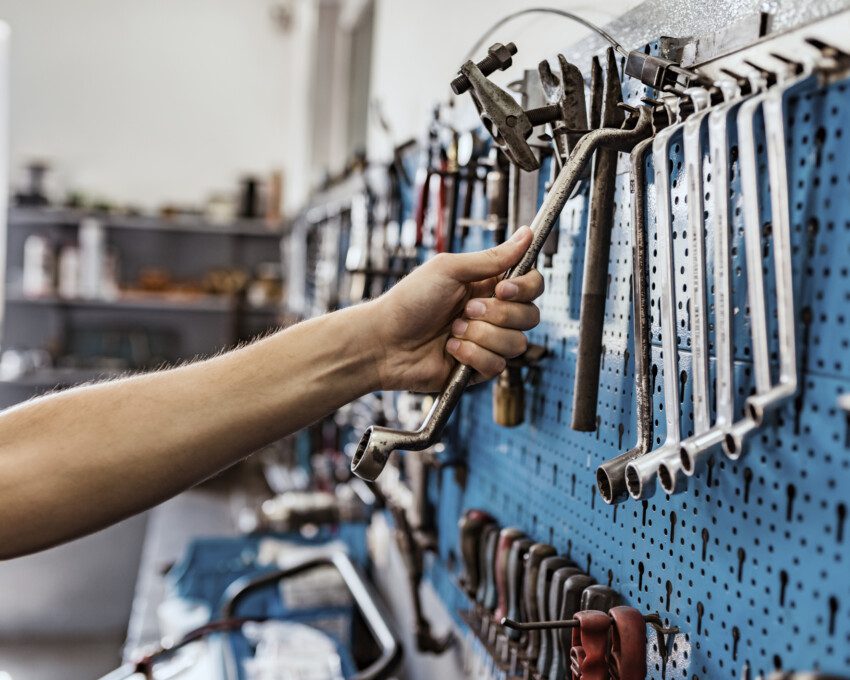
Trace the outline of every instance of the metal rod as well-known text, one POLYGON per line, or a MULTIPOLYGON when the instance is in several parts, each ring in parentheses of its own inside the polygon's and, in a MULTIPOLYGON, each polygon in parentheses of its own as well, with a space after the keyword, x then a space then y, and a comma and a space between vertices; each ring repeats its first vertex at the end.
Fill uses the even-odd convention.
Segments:
POLYGON ((650 138, 639 143, 634 149, 630 158, 630 185, 632 216, 632 283, 636 402, 636 442, 633 448, 599 466, 596 472, 597 487, 602 498, 608 504, 618 503, 629 498, 626 482, 626 467, 630 461, 647 453, 651 447, 653 427, 652 414, 652 397, 650 385, 651 349, 646 231, 646 157, 654 140, 650 138))
MULTIPOLYGON (((600 150, 594 163, 583 273, 579 333, 573 395, 571 428, 586 433, 597 429, 597 408, 601 357, 604 328, 608 273, 618 154, 616 149, 607 148, 600 150)), ((622 92, 614 50, 608 48, 601 124, 604 128, 619 127, 623 119, 623 112, 617 105, 622 99, 622 92)))

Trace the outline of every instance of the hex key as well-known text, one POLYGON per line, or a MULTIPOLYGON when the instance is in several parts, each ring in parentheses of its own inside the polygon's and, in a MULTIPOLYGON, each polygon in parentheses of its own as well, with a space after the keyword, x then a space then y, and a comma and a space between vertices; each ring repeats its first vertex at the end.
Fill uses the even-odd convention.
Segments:
POLYGON ((701 468, 701 463, 714 447, 722 443, 727 428, 734 421, 734 361, 732 345, 732 307, 730 230, 729 169, 728 135, 729 129, 728 120, 736 112, 740 102, 731 102, 720 106, 710 113, 708 123, 711 164, 715 185, 713 218, 715 233, 714 276, 715 343, 717 360, 715 386, 716 411, 714 426, 703 434, 696 434, 682 442, 680 453, 681 468, 685 475, 692 476, 701 468))
POLYGON ((760 105, 763 110, 770 190, 770 196, 780 370, 777 385, 771 384, 761 241, 761 229, 758 200, 744 202, 745 246, 747 261, 748 291, 753 349, 753 359, 756 390, 745 402, 745 416, 730 427, 723 440, 723 450, 730 459, 738 459, 743 454, 746 437, 762 424, 767 413, 796 393, 798 381, 797 376, 792 262, 787 165, 783 106, 786 94, 813 86, 817 81, 809 68, 804 74, 742 104, 738 114, 739 128, 747 138, 743 145, 739 137, 742 189, 745 196, 757 196, 757 162, 753 132, 755 116, 760 105))
POLYGON ((650 335, 646 235, 646 156, 652 145, 653 137, 636 144, 630 158, 630 185, 632 216, 632 271, 633 327, 635 351, 636 423, 636 444, 632 449, 600 465, 596 472, 597 487, 602 498, 608 504, 618 503, 629 498, 626 483, 626 466, 632 460, 645 454, 650 450, 653 430, 652 417, 652 397, 650 388, 651 340, 650 335))
MULTIPOLYGON (((629 151, 637 143, 652 133, 652 108, 641 106, 633 128, 615 129, 602 128, 590 132, 579 141, 559 173, 531 225, 534 236, 531 245, 521 260, 505 277, 512 278, 525 274, 532 268, 551 230, 584 170, 598 148, 612 146, 620 150, 629 151)), ((407 431, 371 425, 363 435, 351 463, 353 473, 368 481, 374 481, 380 474, 393 450, 422 451, 435 443, 473 374, 472 368, 459 363, 453 370, 442 393, 438 395, 422 426, 416 431, 407 431)))
MULTIPOLYGON (((696 111, 684 123, 683 148, 687 188, 687 229, 691 258, 691 302, 690 306, 692 393, 694 428, 694 435, 701 435, 711 428, 709 402, 707 298, 706 291, 705 217, 702 142, 704 123, 709 113, 711 98, 705 89, 692 94, 696 111)), ((677 450, 676 455, 662 461, 658 468, 659 482, 663 490, 670 495, 686 488, 685 478, 681 473, 680 455, 677 450)))

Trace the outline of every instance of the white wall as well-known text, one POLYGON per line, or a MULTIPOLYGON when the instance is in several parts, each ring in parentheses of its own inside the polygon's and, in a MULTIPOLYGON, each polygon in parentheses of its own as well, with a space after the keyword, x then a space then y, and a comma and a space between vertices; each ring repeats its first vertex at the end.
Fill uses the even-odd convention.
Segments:
MULTIPOLYGON (((370 124, 369 149, 374 156, 385 158, 394 145, 412 137, 419 137, 426 128, 433 103, 450 95, 449 83, 462 63, 464 56, 485 29, 504 16, 523 7, 523 3, 511 0, 376 0, 377 6, 371 92, 373 100, 378 100, 393 131, 393 139, 389 141, 373 120, 370 124)), ((543 55, 553 55, 586 35, 587 29, 565 19, 549 15, 532 15, 517 19, 497 31, 485 43, 484 52, 475 56, 476 60, 485 56, 487 46, 496 42, 515 42, 519 50, 513 65, 506 73, 493 76, 495 81, 504 84, 521 76, 522 69, 535 68, 543 55)), ((603 3, 553 1, 539 4, 572 11, 601 25, 639 4, 641 0, 609 0, 603 3)), ((460 106, 470 106, 469 96, 458 99, 460 106)))
POLYGON ((273 0, 0 0, 0 15, 12 28, 11 113, 11 157, 13 170, 34 157, 49 159, 60 171, 62 188, 77 188, 115 200, 154 206, 166 201, 201 202, 211 190, 231 190, 242 173, 286 168, 288 192, 293 199, 304 193, 302 168, 308 151, 303 128, 308 116, 298 109, 299 91, 308 86, 311 58, 303 56, 315 0, 300 0, 294 30, 286 35, 271 18, 272 7, 283 3, 273 0))

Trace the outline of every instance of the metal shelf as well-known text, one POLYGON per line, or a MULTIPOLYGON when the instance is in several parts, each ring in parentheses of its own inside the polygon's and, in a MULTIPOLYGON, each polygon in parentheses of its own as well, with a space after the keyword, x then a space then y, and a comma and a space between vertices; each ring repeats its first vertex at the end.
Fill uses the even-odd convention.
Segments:
POLYGON ((223 224, 212 223, 199 217, 185 216, 170 218, 139 216, 119 216, 79 210, 44 208, 28 208, 16 207, 9 211, 9 225, 25 227, 40 226, 77 226, 84 218, 91 217, 101 220, 105 228, 126 230, 171 232, 206 235, 239 236, 280 239, 283 233, 281 224, 270 228, 267 223, 261 220, 239 220, 223 224))

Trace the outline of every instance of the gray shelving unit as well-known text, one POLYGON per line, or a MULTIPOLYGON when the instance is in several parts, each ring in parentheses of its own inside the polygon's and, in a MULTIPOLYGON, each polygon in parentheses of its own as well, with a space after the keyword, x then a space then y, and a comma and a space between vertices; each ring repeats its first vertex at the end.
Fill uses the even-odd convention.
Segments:
POLYGON ((167 270, 175 280, 199 279, 213 268, 242 268, 250 272, 262 262, 279 262, 282 227, 270 228, 260 220, 241 220, 226 224, 214 224, 196 217, 159 218, 139 216, 119 216, 74 210, 43 208, 12 208, 9 214, 7 231, 6 272, 2 350, 46 349, 56 360, 55 365, 0 382, 0 408, 13 404, 44 391, 107 377, 150 366, 91 366, 74 354, 81 343, 116 342, 118 337, 131 336, 138 345, 148 343, 158 365, 209 355, 253 337, 276 325, 280 309, 276 306, 252 307, 239 296, 205 295, 160 296, 153 294, 135 294, 114 299, 66 299, 55 296, 31 298, 21 294, 24 240, 33 233, 45 236, 58 248, 64 244, 76 242, 79 224, 87 217, 96 217, 104 227, 110 247, 120 255, 119 279, 122 285, 136 280, 143 269, 153 267, 167 270))

